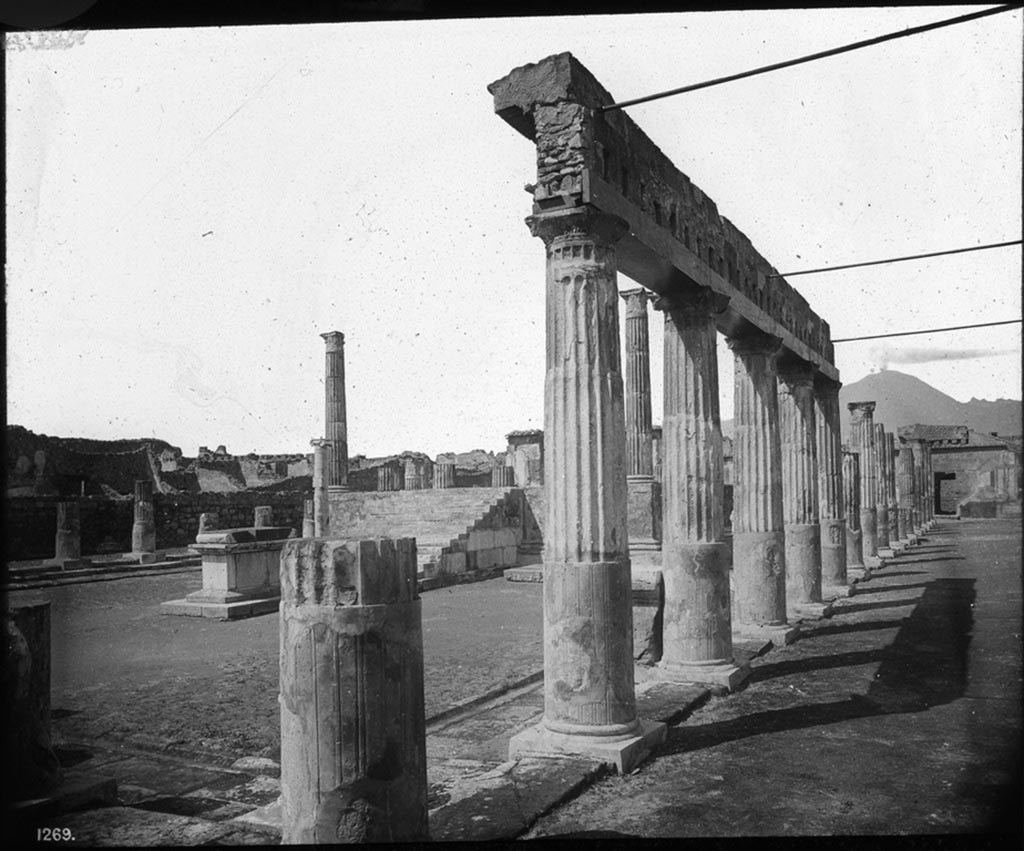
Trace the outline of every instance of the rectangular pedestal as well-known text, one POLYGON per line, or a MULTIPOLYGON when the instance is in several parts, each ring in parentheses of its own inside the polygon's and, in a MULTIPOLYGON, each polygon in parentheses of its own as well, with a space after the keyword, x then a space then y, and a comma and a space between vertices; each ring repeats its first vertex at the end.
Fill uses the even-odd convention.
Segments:
POLYGON ((833 605, 831 601, 824 601, 822 602, 796 603, 787 607, 787 613, 791 618, 810 619, 817 619, 829 617, 832 613, 833 605))
POLYGON ((688 683, 721 686, 733 692, 748 679, 751 672, 749 664, 694 665, 675 664, 671 665, 659 664, 651 668, 647 679, 661 682, 688 683))
POLYGON ((643 476, 627 477, 627 523, 630 552, 644 550, 655 551, 660 549, 661 529, 661 484, 651 477, 643 476))
POLYGON ((822 586, 822 596, 823 600, 832 600, 846 598, 850 597, 854 595, 854 589, 853 585, 848 584, 840 586, 822 586))
POLYGON ((733 636, 734 642, 744 642, 760 640, 766 640, 777 646, 783 646, 793 643, 799 635, 799 630, 796 626, 789 624, 775 626, 771 625, 758 626, 738 624, 734 623, 733 636))
POLYGON ((518 582, 543 582, 543 572, 542 565, 521 566, 506 569, 503 573, 505 579, 509 581, 518 582))
POLYGON ((222 620, 236 620, 276 612, 281 599, 279 595, 271 597, 226 603, 206 602, 184 599, 163 602, 160 607, 162 614, 212 618, 222 620))
POLYGON ((642 720, 637 735, 614 741, 605 741, 600 737, 561 734, 550 732, 542 723, 514 735, 509 742, 509 760, 523 756, 570 756, 590 758, 602 763, 614 766, 620 774, 629 773, 649 755, 653 749, 666 741, 667 727, 664 723, 642 720))

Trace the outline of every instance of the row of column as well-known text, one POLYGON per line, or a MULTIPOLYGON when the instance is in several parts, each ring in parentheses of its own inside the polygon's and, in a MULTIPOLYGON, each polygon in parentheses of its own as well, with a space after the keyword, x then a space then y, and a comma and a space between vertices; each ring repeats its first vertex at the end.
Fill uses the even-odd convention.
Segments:
MULTIPOLYGON (((862 525, 877 536, 879 502, 898 519, 896 486, 878 496, 875 466, 861 463, 860 517, 847 525, 843 467, 848 465, 840 439, 839 385, 802 362, 780 358, 780 339, 758 332, 727 340, 735 356, 734 486, 732 590, 724 531, 722 434, 720 422, 715 318, 728 299, 698 286, 654 301, 664 316, 664 411, 660 461, 663 493, 662 570, 664 585, 663 655, 657 677, 733 684, 745 674, 732 658, 733 635, 789 641, 795 632, 790 616, 823 613, 824 600, 847 592, 847 541, 862 525)), ((540 726, 513 737, 509 755, 548 749, 588 753, 660 735, 637 719, 634 692, 629 538, 626 519, 627 481, 653 475, 646 291, 622 292, 626 305, 625 390, 619 352, 615 243, 627 232, 626 222, 587 206, 529 217, 531 232, 544 240, 547 258, 546 308, 545 455, 546 511, 544 566, 545 713, 540 726)), ((874 447, 876 430, 865 427, 859 441, 874 447)))

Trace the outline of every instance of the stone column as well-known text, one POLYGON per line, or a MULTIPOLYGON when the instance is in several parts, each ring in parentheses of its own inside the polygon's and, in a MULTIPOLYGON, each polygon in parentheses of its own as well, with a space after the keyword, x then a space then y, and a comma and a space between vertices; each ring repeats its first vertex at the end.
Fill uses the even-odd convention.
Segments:
POLYGON ((904 546, 900 541, 898 518, 898 504, 896 480, 897 457, 898 453, 896 446, 896 435, 892 432, 888 432, 885 446, 888 459, 887 469, 888 481, 887 490, 888 498, 889 534, 890 546, 897 554, 903 550, 904 546))
POLYGON ((662 482, 662 456, 663 426, 654 426, 652 429, 652 447, 653 475, 656 482, 662 482))
POLYGON ((282 596, 280 609, 281 805, 282 844, 327 844, 427 840, 427 793, 421 600, 417 596, 415 539, 354 541, 298 540, 285 542, 281 555, 282 596))
POLYGON ((850 588, 847 577, 846 526, 843 487, 843 470, 839 394, 840 384, 830 380, 818 373, 815 379, 815 416, 817 431, 818 486, 822 563, 822 598, 848 596, 850 588))
POLYGON ((445 489, 455 487, 455 476, 456 464, 449 462, 435 463, 435 470, 434 489, 442 488, 445 489))
POLYGON ((625 322, 625 408, 627 463, 627 476, 653 477, 651 388, 647 304, 652 295, 640 287, 619 293, 626 303, 625 322))
POLYGON ((154 554, 156 546, 154 508, 153 499, 153 484, 151 480, 135 480, 134 491, 134 519, 132 533, 132 554, 138 556, 143 563, 155 560, 154 554))
POLYGON ((846 516, 846 557, 847 575, 851 580, 864 578, 866 570, 863 554, 863 534, 860 522, 860 496, 861 492, 860 469, 860 457, 858 453, 850 451, 844 447, 843 452, 843 482, 844 508, 846 516))
POLYGON ((57 516, 55 540, 55 553, 52 563, 59 564, 63 569, 89 565, 89 561, 81 558, 81 530, 80 507, 78 502, 57 502, 57 516))
POLYGON ((898 528, 898 535, 901 542, 910 544, 914 526, 913 517, 914 487, 913 464, 913 452, 909 446, 899 446, 897 461, 898 528))
POLYGON ((879 565, 877 553, 878 544, 877 533, 877 464, 875 452, 875 436, 873 422, 874 401, 848 403, 848 408, 851 414, 851 425, 850 440, 851 450, 859 454, 860 478, 860 524, 862 532, 862 554, 866 567, 879 565))
POLYGON ((314 497, 314 537, 322 537, 328 534, 329 528, 329 508, 327 479, 328 473, 328 463, 331 447, 330 441, 322 439, 315 439, 310 443, 314 450, 314 468, 313 475, 314 497))
POLYGON ((501 461, 492 467, 492 479, 491 483, 492 487, 511 487, 515 485, 515 477, 514 468, 508 466, 501 461))
POLYGON ((511 738, 509 759, 528 752, 581 754, 612 764, 624 774, 665 738, 666 726, 638 719, 634 689, 631 578, 626 519, 625 421, 619 347, 615 244, 628 230, 625 221, 584 207, 528 218, 532 233, 543 238, 547 253, 545 423, 545 492, 547 511, 544 540, 544 715, 541 723, 511 738))
POLYGON ((889 521, 888 510, 889 498, 888 489, 889 485, 888 468, 891 458, 887 459, 887 451, 888 439, 883 423, 873 423, 874 434, 875 460, 876 527, 876 552, 881 557, 889 557, 893 555, 889 545, 889 521))
POLYGON ((775 356, 780 346, 779 339, 757 332, 749 337, 728 339, 728 344, 735 354, 734 455, 733 560, 733 612, 734 630, 741 638, 768 639, 779 645, 791 643, 798 631, 787 622, 785 544, 782 492, 782 469, 775 356))
POLYGON ((397 491, 402 489, 402 484, 403 476, 397 465, 397 462, 389 462, 377 468, 377 491, 397 491))
POLYGON ((320 334, 326 344, 325 397, 325 435, 331 446, 327 479, 327 485, 330 492, 344 491, 348 489, 347 477, 348 467, 347 421, 345 388, 344 333, 337 331, 320 334))
POLYGON ((733 689, 749 675, 749 666, 739 667, 733 659, 728 549, 724 537, 724 486, 715 315, 722 310, 727 300, 705 289, 682 292, 656 302, 655 308, 665 313, 664 354, 664 394, 662 491, 664 495, 662 557, 664 596, 662 638, 663 652, 658 668, 659 679, 720 684, 733 689))
POLYGON ((932 463, 931 446, 927 441, 922 441, 923 452, 924 492, 924 515, 926 524, 929 529, 934 526, 934 506, 935 498, 934 475, 932 463))
POLYGON ((302 538, 310 538, 316 536, 314 499, 304 499, 303 508, 302 538))
POLYGON ((913 513, 914 521, 914 532, 918 537, 923 536, 925 530, 924 486, 925 478, 924 474, 923 441, 917 440, 910 440, 910 445, 912 452, 915 500, 913 513))
POLYGON ((778 388, 781 454, 783 486, 783 512, 785 536, 786 590, 787 609, 793 616, 820 617, 830 612, 831 606, 822 602, 821 534, 819 512, 817 441, 814 395, 814 367, 808 364, 780 364, 778 388))
POLYGON ((254 510, 254 522, 253 524, 255 528, 269 527, 273 525, 272 518, 273 511, 272 506, 256 506, 254 510))

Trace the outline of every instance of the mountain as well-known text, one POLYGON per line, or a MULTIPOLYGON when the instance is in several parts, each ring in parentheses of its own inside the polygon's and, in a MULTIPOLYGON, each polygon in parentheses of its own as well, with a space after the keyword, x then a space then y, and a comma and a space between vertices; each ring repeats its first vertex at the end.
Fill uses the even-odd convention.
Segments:
POLYGON ((960 402, 913 376, 894 370, 884 370, 868 375, 858 381, 842 387, 839 394, 842 417, 842 430, 844 441, 848 438, 850 419, 846 405, 850 402, 875 400, 874 422, 885 424, 887 431, 894 431, 897 427, 916 423, 932 425, 966 425, 974 431, 985 433, 995 432, 1001 435, 1019 435, 1022 431, 1022 403, 1018 400, 1001 399, 994 401, 972 399, 968 402, 960 402))

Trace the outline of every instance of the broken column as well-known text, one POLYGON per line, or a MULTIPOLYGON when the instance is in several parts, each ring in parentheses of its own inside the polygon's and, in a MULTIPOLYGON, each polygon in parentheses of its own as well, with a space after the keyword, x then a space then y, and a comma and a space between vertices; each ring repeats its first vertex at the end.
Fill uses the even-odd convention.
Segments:
POLYGON ((315 524, 315 499, 304 499, 303 506, 303 515, 302 538, 316 537, 315 524))
POLYGON ((91 560, 81 558, 81 531, 80 506, 77 501, 58 502, 56 508, 57 515, 55 541, 55 553, 53 559, 47 563, 59 566, 63 569, 70 569, 90 566, 91 560))
POLYGON ((627 772, 666 737, 666 727, 637 717, 634 685, 631 582, 626 513, 625 427, 619 347, 615 244, 627 231, 627 224, 619 218, 584 207, 529 217, 531 232, 545 241, 547 264, 546 289, 547 321, 544 439, 547 516, 544 539, 544 715, 541 723, 511 738, 508 758, 539 752, 584 755, 615 765, 619 772, 627 772))
POLYGON ((873 423, 874 437, 876 513, 876 552, 881 557, 891 557, 893 553, 889 545, 889 520, 888 511, 889 495, 888 491, 889 487, 888 468, 891 461, 886 450, 888 443, 887 433, 882 423, 873 423))
POLYGON ((449 462, 442 462, 435 464, 434 489, 445 489, 455 487, 455 473, 456 467, 455 463, 449 462))
POLYGON ((665 593, 662 634, 662 657, 658 667, 659 678, 684 682, 716 683, 733 689, 749 675, 749 666, 739 667, 733 659, 728 549, 724 537, 723 467, 717 355, 717 336, 714 315, 724 309, 724 299, 707 289, 685 291, 657 301, 655 308, 665 312, 664 356, 663 483, 665 521, 662 545, 662 573, 665 593))
POLYGON ((542 429, 512 431, 505 436, 508 442, 506 457, 506 464, 514 469, 514 478, 517 486, 522 487, 539 486, 543 485, 543 454, 544 450, 542 429))
POLYGON ((869 567, 879 565, 877 553, 878 544, 877 533, 877 463, 874 447, 875 435, 873 421, 874 401, 848 403, 848 409, 851 414, 850 449, 859 454, 860 479, 860 523, 862 534, 862 554, 865 565, 869 567))
POLYGON ((506 465, 503 459, 500 459, 492 468, 492 478, 491 483, 492 487, 511 487, 515 485, 515 473, 514 468, 506 465))
POLYGON ((382 492, 387 491, 396 491, 401 490, 404 477, 403 471, 399 469, 398 462, 388 462, 377 468, 377 490, 382 492))
POLYGON ((330 441, 322 439, 313 439, 310 444, 314 449, 314 464, 313 475, 314 497, 314 533, 316 537, 322 537, 328 534, 329 524, 329 507, 327 478, 328 472, 328 457, 330 453, 331 445, 330 441))
POLYGON ((860 496, 862 487, 860 479, 860 455, 843 447, 843 497, 846 520, 846 559, 847 575, 849 579, 859 579, 864 577, 866 570, 863 554, 863 533, 860 523, 860 496))
POLYGON ((427 840, 427 785, 421 602, 417 595, 415 539, 353 541, 303 540, 286 542, 281 555, 282 597, 280 609, 281 819, 283 844, 324 844, 427 840))
POLYGON ((898 450, 897 461, 898 532, 900 541, 909 544, 913 535, 913 507, 914 495, 913 452, 909 446, 901 445, 898 450))
POLYGON ((345 385, 344 334, 338 331, 321 334, 326 344, 325 397, 325 439, 331 443, 331 450, 327 475, 327 486, 330 493, 346 491, 348 487, 347 479, 348 467, 347 423, 345 385))
POLYGON ((256 506, 254 510, 254 526, 255 528, 272 526, 272 517, 273 511, 272 506, 256 506))
POLYGON ((782 495, 782 470, 775 358, 781 344, 779 339, 762 333, 755 333, 745 337, 728 339, 728 344, 735 354, 734 455, 735 476, 733 518, 733 630, 739 637, 770 640, 779 645, 791 643, 798 631, 787 622, 785 547, 782 495))
POLYGON ((142 563, 155 561, 156 542, 153 497, 153 484, 151 480, 136 480, 134 487, 134 519, 132 533, 132 555, 138 557, 142 563))
POLYGON ((821 551, 819 511, 817 441, 814 395, 814 366, 802 363, 787 363, 779 366, 778 391, 782 476, 783 513, 785 536, 786 596, 788 612, 795 616, 821 617, 831 609, 822 602, 821 551))
POLYGON ((843 469, 839 396, 840 383, 830 380, 818 373, 815 378, 814 396, 817 437, 818 485, 823 599, 849 595, 846 543, 847 535, 843 487, 843 469))

